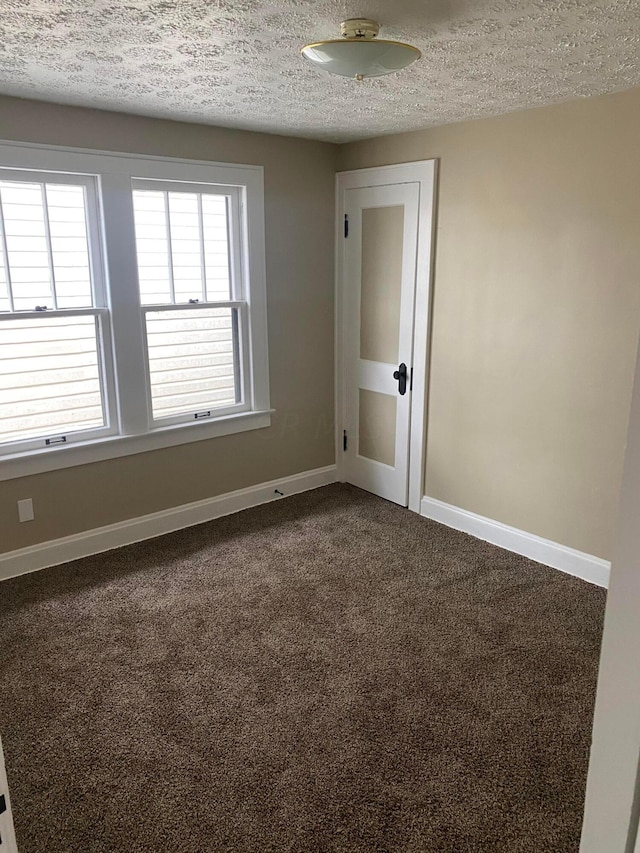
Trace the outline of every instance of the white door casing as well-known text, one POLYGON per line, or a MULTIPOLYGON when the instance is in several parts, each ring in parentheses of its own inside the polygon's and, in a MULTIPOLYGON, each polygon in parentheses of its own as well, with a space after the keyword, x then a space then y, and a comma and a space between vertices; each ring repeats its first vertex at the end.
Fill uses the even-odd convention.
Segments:
POLYGON ((344 461, 346 480, 403 506, 408 504, 409 437, 411 404, 410 377, 412 363, 419 183, 348 189, 345 194, 348 235, 345 246, 344 319, 347 332, 345 339, 345 405, 344 430, 347 438, 344 461), (399 391, 400 380, 393 377, 403 363, 408 373, 403 395, 399 391))
POLYGON ((607 597, 594 716, 580 853, 639 853, 638 826, 640 822, 640 641, 640 526, 637 521, 640 502, 640 346, 637 354, 616 531, 614 536, 610 582, 607 597))
POLYGON ((340 479, 352 483, 419 512, 423 494, 433 235, 436 160, 341 173, 337 175, 336 332, 336 449, 340 479), (399 384, 393 374, 403 362, 407 367, 407 394, 399 395, 399 384), (348 234, 345 238, 345 215, 348 219, 348 234), (344 430, 348 438, 344 450, 344 430), (377 305, 371 310, 371 299, 377 305))
POLYGON ((18 853, 13 823, 11 807, 1 739, 0 740, 0 798, 5 797, 2 802, 4 806, 4 810, 0 812, 0 850, 4 853, 18 853))

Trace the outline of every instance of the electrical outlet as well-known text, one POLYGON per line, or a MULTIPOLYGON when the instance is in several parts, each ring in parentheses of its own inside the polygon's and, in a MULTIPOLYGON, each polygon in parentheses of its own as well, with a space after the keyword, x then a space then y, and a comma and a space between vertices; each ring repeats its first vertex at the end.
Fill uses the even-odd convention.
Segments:
POLYGON ((31 498, 17 501, 19 522, 25 522, 34 520, 33 502, 31 498))

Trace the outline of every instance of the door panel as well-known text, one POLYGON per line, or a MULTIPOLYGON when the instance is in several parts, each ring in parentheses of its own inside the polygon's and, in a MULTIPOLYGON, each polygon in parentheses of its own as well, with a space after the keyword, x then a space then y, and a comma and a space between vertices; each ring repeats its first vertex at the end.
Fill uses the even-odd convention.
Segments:
POLYGON ((399 205, 387 207, 362 209, 362 261, 360 315, 360 359, 391 364, 397 360, 399 343, 402 273, 402 258, 404 207, 399 205))
POLYGON ((359 388, 359 417, 358 454, 363 457, 393 467, 395 466, 397 405, 396 400, 393 396, 359 388))
POLYGON ((410 375, 412 359, 419 191, 418 182, 345 190, 349 232, 345 242, 343 291, 344 305, 345 401, 344 423, 347 434, 347 448, 345 454, 345 476, 348 481, 404 506, 408 503, 408 470, 411 393, 409 383, 405 395, 399 394, 399 384, 393 375, 400 363, 406 364, 410 375))

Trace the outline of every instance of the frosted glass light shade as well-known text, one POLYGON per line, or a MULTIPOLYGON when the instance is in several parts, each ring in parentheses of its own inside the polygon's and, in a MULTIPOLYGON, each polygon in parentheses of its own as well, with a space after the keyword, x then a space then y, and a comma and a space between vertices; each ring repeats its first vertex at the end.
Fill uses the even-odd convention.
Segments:
POLYGON ((420 58, 421 54, 418 49, 410 45, 398 42, 378 39, 344 39, 332 40, 309 44, 302 48, 302 55, 317 67, 337 75, 359 79, 381 76, 400 70, 420 58))

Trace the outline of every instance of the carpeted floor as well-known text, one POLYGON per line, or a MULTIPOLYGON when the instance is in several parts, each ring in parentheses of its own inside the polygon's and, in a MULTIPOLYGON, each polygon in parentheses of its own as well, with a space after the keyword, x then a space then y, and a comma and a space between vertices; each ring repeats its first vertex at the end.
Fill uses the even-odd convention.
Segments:
POLYGON ((219 851, 405 853, 576 853, 578 846, 605 594, 602 590, 441 526, 349 486, 334 485, 143 543, 0 584, 0 730, 4 743, 20 853, 213 853, 219 851))

